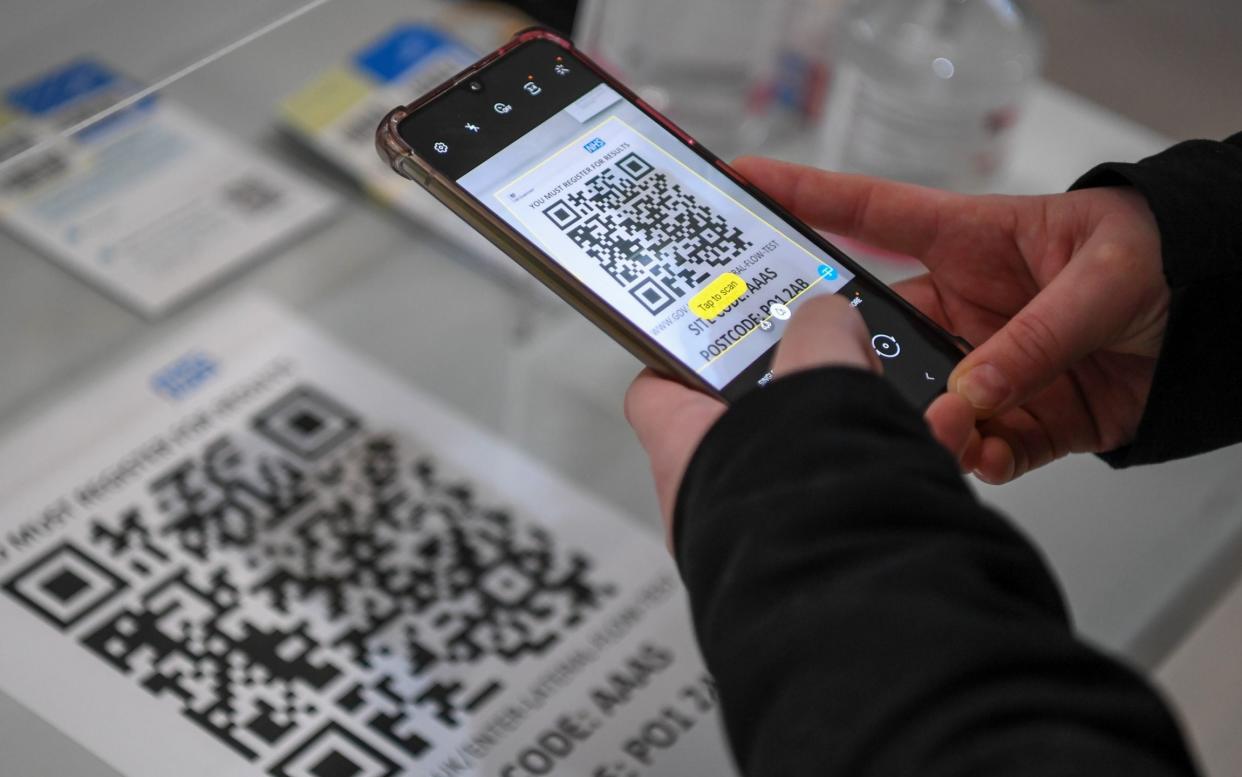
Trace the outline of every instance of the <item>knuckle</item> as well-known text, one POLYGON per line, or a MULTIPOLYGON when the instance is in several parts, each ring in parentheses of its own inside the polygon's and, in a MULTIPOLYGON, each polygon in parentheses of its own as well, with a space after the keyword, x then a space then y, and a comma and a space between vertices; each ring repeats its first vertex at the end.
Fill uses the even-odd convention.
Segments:
POLYGON ((1052 370, 1060 364, 1058 356, 1062 351, 1056 331, 1038 314, 1027 313, 1018 315, 1010 321, 1006 329, 1010 343, 1021 360, 1041 370, 1052 370))
POLYGON ((1110 242, 1099 245, 1092 253, 1093 263, 1099 267, 1108 277, 1132 277, 1139 266, 1139 258, 1137 254, 1131 247, 1118 242, 1110 242))

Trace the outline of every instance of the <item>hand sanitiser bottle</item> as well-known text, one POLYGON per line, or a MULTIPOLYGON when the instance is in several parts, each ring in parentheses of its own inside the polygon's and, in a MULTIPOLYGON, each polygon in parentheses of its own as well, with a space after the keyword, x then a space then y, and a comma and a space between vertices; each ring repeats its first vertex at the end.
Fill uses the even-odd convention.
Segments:
POLYGON ((1041 61, 1041 39, 1032 19, 1016 0, 855 0, 842 18, 838 33, 834 81, 822 131, 822 166, 972 193, 990 190, 1004 164, 1008 142, 1026 93, 1037 75, 1041 61))

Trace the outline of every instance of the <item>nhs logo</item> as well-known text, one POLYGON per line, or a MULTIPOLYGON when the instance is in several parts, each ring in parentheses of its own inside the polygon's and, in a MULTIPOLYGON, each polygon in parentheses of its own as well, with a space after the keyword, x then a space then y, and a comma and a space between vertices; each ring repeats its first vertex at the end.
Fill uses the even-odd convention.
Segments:
POLYGON ((172 400, 178 400, 192 393, 204 383, 217 374, 220 365, 213 359, 202 352, 191 352, 177 360, 151 377, 151 387, 158 394, 172 400))
POLYGON ((600 138, 596 137, 585 144, 584 149, 590 153, 594 153, 605 147, 606 143, 600 138))

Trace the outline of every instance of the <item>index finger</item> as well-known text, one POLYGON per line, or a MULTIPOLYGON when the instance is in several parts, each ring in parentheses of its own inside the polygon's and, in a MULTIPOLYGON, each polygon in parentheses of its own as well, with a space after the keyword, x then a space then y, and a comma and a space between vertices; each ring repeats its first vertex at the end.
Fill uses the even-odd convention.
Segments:
POLYGON ((761 158, 743 157, 732 166, 752 183, 815 228, 858 240, 876 247, 922 259, 938 239, 942 215, 948 207, 963 196, 939 190, 864 176, 830 172, 810 167, 761 158))

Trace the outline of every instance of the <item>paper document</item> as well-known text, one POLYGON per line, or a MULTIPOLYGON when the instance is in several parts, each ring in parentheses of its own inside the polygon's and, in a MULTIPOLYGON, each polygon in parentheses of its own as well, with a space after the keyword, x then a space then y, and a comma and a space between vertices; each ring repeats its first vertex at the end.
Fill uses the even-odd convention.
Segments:
POLYGON ((0 688, 129 777, 480 775, 508 777, 555 774, 609 777, 731 773, 711 683, 698 656, 677 574, 659 540, 493 437, 257 297, 232 304, 186 329, 16 433, 0 449, 0 688))

